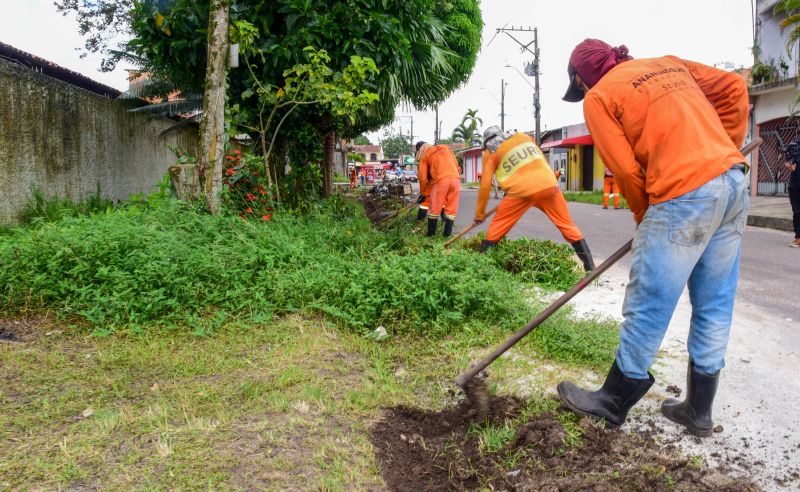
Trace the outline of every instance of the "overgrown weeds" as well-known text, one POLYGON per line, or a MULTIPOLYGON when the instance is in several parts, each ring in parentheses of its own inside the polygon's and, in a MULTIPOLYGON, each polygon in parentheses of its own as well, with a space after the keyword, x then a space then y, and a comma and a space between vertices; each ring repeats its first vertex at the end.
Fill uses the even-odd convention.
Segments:
MULTIPOLYGON (((265 225, 235 217, 214 217, 179 202, 164 200, 154 203, 140 203, 88 216, 67 216, 35 228, 17 230, 0 237, 0 260, 5 265, 0 275, 0 301, 10 313, 28 309, 48 309, 66 317, 88 321, 99 334, 123 329, 140 331, 151 325, 186 327, 203 336, 231 319, 263 320, 277 314, 299 311, 320 313, 342 325, 361 330, 371 330, 382 324, 395 333, 416 332, 438 337, 458 327, 495 325, 517 327, 532 315, 532 307, 521 294, 532 279, 502 271, 494 258, 462 249, 447 251, 400 226, 387 232, 376 232, 357 205, 335 197, 302 216, 286 211, 265 225)), ((553 260, 566 270, 573 260, 562 255, 553 260)))
POLYGON ((76 201, 66 198, 46 197, 40 189, 32 188, 30 197, 21 215, 20 219, 23 224, 46 222, 54 222, 69 217, 74 217, 103 212, 113 207, 113 201, 101 197, 99 189, 94 193, 76 201))

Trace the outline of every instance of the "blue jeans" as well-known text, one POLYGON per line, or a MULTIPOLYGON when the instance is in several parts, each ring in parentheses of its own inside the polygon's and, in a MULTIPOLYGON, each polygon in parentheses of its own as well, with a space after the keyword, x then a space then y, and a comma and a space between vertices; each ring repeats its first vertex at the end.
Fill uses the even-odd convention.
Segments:
POLYGON ((741 170, 734 168, 690 192, 665 202, 650 206, 635 234, 629 284, 626 291, 617 360, 617 365, 626 377, 644 380, 656 356, 684 286, 688 285, 692 309, 691 325, 687 344, 690 359, 696 370, 712 375, 722 369, 731 326, 733 306, 739 271, 741 238, 745 227, 749 202, 747 179, 741 170))

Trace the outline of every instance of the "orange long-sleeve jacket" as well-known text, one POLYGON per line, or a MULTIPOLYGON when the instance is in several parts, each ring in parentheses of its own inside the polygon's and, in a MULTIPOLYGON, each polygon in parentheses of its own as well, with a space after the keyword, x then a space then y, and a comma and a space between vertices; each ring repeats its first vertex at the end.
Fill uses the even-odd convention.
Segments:
POLYGON ((427 190, 440 179, 453 177, 460 178, 458 162, 452 151, 445 145, 436 145, 429 148, 420 159, 418 170, 418 174, 420 190, 427 190))
POLYGON ((485 151, 483 155, 482 174, 476 209, 476 219, 481 220, 485 219, 485 210, 492 184, 492 177, 496 178, 499 185, 510 197, 526 197, 547 188, 557 186, 557 181, 554 173, 547 163, 541 150, 537 147, 533 138, 523 133, 517 133, 501 144, 495 152, 485 151))
POLYGON ((613 173, 622 194, 626 199, 637 222, 641 221, 649 205, 663 202, 693 190, 729 169, 733 164, 746 162, 738 149, 744 141, 748 120, 749 104, 746 83, 739 75, 671 56, 638 60, 625 61, 612 69, 585 95, 584 114, 587 125, 603 160, 613 173))

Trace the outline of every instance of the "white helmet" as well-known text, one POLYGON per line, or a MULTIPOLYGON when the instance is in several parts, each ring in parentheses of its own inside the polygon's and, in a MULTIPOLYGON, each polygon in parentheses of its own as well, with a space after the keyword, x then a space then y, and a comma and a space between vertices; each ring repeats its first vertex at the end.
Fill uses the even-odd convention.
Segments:
POLYGON ((489 127, 484 131, 483 136, 483 147, 486 147, 487 142, 500 135, 503 133, 502 129, 498 126, 494 125, 489 127))

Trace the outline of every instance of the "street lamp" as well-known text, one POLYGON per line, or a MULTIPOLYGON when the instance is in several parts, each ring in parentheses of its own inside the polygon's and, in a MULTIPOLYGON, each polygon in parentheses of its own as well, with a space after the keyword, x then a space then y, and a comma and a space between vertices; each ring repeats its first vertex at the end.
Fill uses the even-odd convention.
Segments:
MULTIPOLYGON (((506 63, 505 68, 511 68, 517 72, 533 90, 533 106, 536 129, 536 138, 537 144, 539 144, 540 132, 540 106, 537 87, 531 83, 519 69, 512 65, 506 63)), ((526 72, 531 71, 533 75, 536 75, 535 66, 529 64, 526 68, 526 72), (531 66, 532 70, 528 70, 531 66)))
POLYGON ((506 114, 504 109, 505 87, 509 84, 503 80, 505 79, 501 79, 501 98, 499 101, 490 90, 484 87, 480 87, 480 89, 484 90, 489 93, 492 98, 501 105, 501 110, 500 114, 501 120, 501 130, 505 131, 504 124, 504 119, 506 114))

